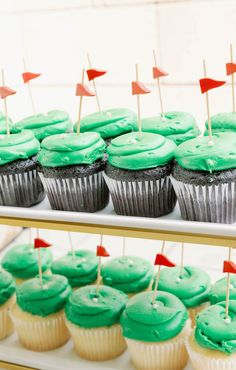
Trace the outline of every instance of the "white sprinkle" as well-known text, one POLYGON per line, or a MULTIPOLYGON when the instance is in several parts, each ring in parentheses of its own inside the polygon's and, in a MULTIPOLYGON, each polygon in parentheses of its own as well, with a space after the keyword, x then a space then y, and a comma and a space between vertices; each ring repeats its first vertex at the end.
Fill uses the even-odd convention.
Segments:
POLYGON ((97 303, 98 302, 98 298, 96 297, 94 297, 93 300, 94 303, 97 303))
POLYGON ((154 309, 157 309, 158 308, 158 304, 156 303, 154 303, 153 306, 154 309))
POLYGON ((208 146, 214 146, 214 143, 211 139, 210 141, 209 139, 208 146))
POLYGON ((111 112, 107 112, 107 116, 111 117, 112 116, 111 112))
POLYGON ((229 317, 227 318, 225 318, 225 323, 228 324, 231 322, 231 318, 229 317))

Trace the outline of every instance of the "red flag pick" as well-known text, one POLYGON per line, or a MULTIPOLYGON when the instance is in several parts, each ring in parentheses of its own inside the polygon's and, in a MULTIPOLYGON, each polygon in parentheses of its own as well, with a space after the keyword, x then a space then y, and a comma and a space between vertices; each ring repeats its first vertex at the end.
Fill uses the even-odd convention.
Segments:
POLYGON ((97 251, 96 255, 100 257, 106 257, 110 256, 108 252, 106 251, 105 247, 101 246, 97 246, 97 251))
POLYGON ((142 82, 136 81, 132 81, 132 95, 146 94, 151 92, 150 91, 146 86, 145 88, 145 86, 142 82))
POLYGON ((155 265, 171 267, 175 267, 176 265, 171 261, 163 254, 157 254, 156 257, 154 264, 155 265))
POLYGON ((24 72, 23 74, 22 72, 22 75, 24 83, 28 83, 29 81, 38 77, 42 75, 39 73, 24 72))
POLYGON ((231 75, 236 72, 236 64, 231 62, 232 63, 226 63, 226 72, 227 76, 231 75))
POLYGON ((210 90, 221 86, 225 84, 227 82, 225 81, 218 81, 213 79, 207 78, 203 78, 199 80, 200 87, 201 91, 202 94, 210 90))
POLYGON ((94 92, 92 92, 89 88, 89 87, 82 83, 77 83, 76 88, 76 96, 95 96, 94 92))
POLYGON ((34 241, 34 247, 35 249, 42 248, 46 248, 51 246, 51 244, 50 244, 44 240, 40 238, 35 238, 34 241))
POLYGON ((223 272, 226 273, 231 273, 236 274, 236 264, 234 262, 230 261, 224 261, 223 268, 223 272))
POLYGON ((103 75, 107 73, 107 71, 95 69, 88 69, 87 72, 88 79, 89 81, 94 80, 94 79, 103 75))
POLYGON ((7 97, 11 95, 13 95, 17 92, 15 91, 10 88, 6 86, 1 86, 0 89, 0 95, 1 99, 5 99, 7 97))
POLYGON ((153 78, 155 79, 166 76, 169 74, 167 72, 160 68, 155 66, 154 68, 153 66, 153 78))

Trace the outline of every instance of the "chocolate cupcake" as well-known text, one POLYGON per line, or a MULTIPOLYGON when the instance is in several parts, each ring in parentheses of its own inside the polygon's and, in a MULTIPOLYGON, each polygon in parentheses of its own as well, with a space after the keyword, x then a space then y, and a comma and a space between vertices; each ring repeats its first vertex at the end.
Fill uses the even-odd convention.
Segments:
POLYGON ((173 169, 171 178, 180 207, 181 215, 183 219, 194 221, 225 223, 232 223, 236 221, 236 198, 235 194, 236 178, 236 133, 217 133, 213 135, 214 145, 209 145, 209 137, 201 137, 190 140, 180 145, 175 152, 176 163, 173 169))
MULTIPOLYGON (((228 112, 224 113, 220 113, 215 115, 211 117, 211 121, 212 131, 213 133, 224 132, 235 132, 236 130, 236 113, 231 112, 228 112)), ((207 122, 206 120, 205 125, 206 128, 205 135, 208 135, 208 121, 207 122)))
POLYGON ((58 110, 52 110, 47 113, 43 114, 42 113, 24 118, 23 120, 17 122, 13 125, 13 129, 20 130, 27 129, 33 131, 36 138, 40 141, 49 136, 57 134, 71 132, 72 128, 72 122, 69 116, 66 112, 58 110))
POLYGON ((178 145, 186 141, 194 138, 200 135, 200 131, 194 118, 191 114, 183 112, 169 111, 164 113, 164 117, 160 115, 159 116, 149 117, 142 119, 142 131, 147 132, 155 133, 164 136, 173 141, 178 145))
POLYGON ((12 134, 8 136, 4 134, 0 136, 0 205, 24 207, 29 207, 42 201, 45 195, 43 187, 38 174, 36 156, 40 148, 40 144, 31 131, 25 130, 19 133, 12 134))
POLYGON ((58 210, 86 212, 95 212, 103 208, 108 204, 109 196, 108 189, 103 178, 103 172, 105 165, 104 157, 105 143, 98 133, 91 132, 78 135, 74 133, 54 135, 43 140, 42 145, 42 149, 39 154, 38 159, 40 165, 39 169, 41 178, 45 188, 51 207, 58 210))
POLYGON ((108 156, 108 163, 105 170, 104 176, 107 184, 110 191, 115 211, 117 214, 134 216, 153 217, 157 217, 172 211, 176 203, 176 199, 174 191, 170 181, 170 175, 173 163, 172 162, 176 146, 174 142, 160 135, 149 133, 144 133, 140 134, 135 132, 123 135, 112 140, 107 150, 108 156))

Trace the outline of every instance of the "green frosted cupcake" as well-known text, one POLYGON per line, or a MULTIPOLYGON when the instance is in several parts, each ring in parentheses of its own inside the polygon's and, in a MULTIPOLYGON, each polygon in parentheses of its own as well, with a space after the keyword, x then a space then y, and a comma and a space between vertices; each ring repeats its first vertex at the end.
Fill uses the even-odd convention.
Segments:
MULTIPOLYGON (((226 112, 228 113, 220 113, 215 115, 211 117, 211 121, 212 131, 213 133, 224 132, 235 132, 236 130, 236 113, 230 112, 226 112)), ((205 124, 206 129, 205 134, 206 135, 208 135, 208 121, 206 121, 205 124)))
MULTIPOLYGON (((0 134, 6 134, 6 119, 5 115, 1 112, 0 113, 0 134)), ((11 118, 9 116, 8 118, 8 122, 10 129, 11 132, 12 128, 13 123, 11 118)))
MULTIPOLYGON (((209 299, 211 304, 215 304, 226 300, 227 280, 227 278, 223 278, 219 280, 214 283, 209 292, 209 299)), ((236 276, 232 274, 231 273, 230 280, 230 299, 232 300, 236 300, 236 276)))
POLYGON ((0 271, 0 340, 5 338, 9 336, 13 331, 14 330, 12 322, 10 317, 9 312, 12 306, 14 305, 15 301, 15 283, 12 277, 7 271, 1 270, 0 271))

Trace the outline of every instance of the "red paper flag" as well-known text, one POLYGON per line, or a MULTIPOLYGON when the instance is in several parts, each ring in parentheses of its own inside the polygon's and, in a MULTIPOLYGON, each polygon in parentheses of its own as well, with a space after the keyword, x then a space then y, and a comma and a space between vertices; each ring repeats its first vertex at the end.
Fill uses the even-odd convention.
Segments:
POLYGON ((97 256, 102 257, 106 257, 110 256, 108 252, 106 251, 105 247, 101 246, 97 246, 97 256))
POLYGON ((84 84, 80 83, 77 83, 76 88, 76 96, 95 96, 94 92, 92 92, 89 88, 89 87, 84 84))
POLYGON ((236 64, 231 62, 232 63, 226 63, 226 72, 227 76, 231 75, 236 72, 236 64))
POLYGON ((88 79, 89 81, 94 80, 94 79, 103 75, 107 73, 107 71, 95 69, 88 69, 87 72, 88 79))
POLYGON ((223 268, 223 272, 227 273, 231 273, 236 274, 236 264, 234 262, 230 261, 224 261, 223 268))
POLYGON ((144 84, 141 82, 137 81, 133 81, 132 84, 132 95, 146 94, 152 92, 147 88, 146 88, 144 84))
POLYGON ((225 84, 227 82, 225 81, 219 81, 208 78, 203 78, 199 80, 200 87, 201 91, 202 94, 208 91, 209 90, 219 87, 225 84))
POLYGON ((1 86, 0 89, 0 95, 1 99, 5 99, 7 97, 11 95, 13 95, 17 92, 15 91, 10 88, 6 86, 1 86))
POLYGON ((170 267, 175 267, 176 265, 168 259, 165 255, 161 254, 157 254, 156 257, 154 264, 155 265, 165 266, 170 267))
POLYGON ((44 240, 39 238, 35 238, 34 241, 34 247, 35 249, 42 248, 46 248, 51 246, 51 244, 50 244, 44 240))
POLYGON ((38 77, 42 75, 39 73, 24 72, 23 74, 22 72, 22 75, 24 83, 26 83, 33 79, 37 78, 38 77))
POLYGON ((166 76, 169 74, 167 72, 160 68, 155 66, 154 68, 153 66, 153 78, 155 79, 166 76))

